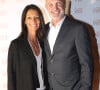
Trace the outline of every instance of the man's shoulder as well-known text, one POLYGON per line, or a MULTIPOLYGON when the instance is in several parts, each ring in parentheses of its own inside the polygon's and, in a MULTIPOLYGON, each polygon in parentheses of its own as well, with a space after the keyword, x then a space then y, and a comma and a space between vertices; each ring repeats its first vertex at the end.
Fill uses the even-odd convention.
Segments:
POLYGON ((84 25, 83 21, 77 19, 70 15, 71 16, 67 16, 65 20, 65 23, 67 21, 72 24, 80 26, 83 26, 84 25))

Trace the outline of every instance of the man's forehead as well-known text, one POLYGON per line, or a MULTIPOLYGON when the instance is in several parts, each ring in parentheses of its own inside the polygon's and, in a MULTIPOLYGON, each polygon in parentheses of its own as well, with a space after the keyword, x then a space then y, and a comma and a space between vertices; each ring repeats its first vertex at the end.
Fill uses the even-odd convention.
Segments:
POLYGON ((50 1, 48 2, 57 1, 65 2, 65 0, 45 0, 46 2, 50 1))

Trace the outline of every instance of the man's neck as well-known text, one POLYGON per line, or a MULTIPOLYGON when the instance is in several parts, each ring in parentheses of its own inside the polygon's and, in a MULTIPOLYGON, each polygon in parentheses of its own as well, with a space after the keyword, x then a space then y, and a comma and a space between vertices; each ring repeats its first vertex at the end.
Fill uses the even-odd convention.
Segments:
POLYGON ((65 16, 60 19, 52 19, 52 21, 51 22, 54 27, 62 20, 63 20, 65 16))

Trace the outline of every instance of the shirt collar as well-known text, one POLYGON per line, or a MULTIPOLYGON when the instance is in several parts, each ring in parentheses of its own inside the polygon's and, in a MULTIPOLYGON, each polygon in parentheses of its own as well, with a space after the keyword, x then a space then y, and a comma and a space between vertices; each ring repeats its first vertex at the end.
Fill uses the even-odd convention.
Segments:
MULTIPOLYGON (((64 21, 66 16, 65 16, 57 23, 56 27, 57 27, 61 26, 64 21)), ((51 21, 49 25, 51 29, 51 27, 54 27, 51 21)))

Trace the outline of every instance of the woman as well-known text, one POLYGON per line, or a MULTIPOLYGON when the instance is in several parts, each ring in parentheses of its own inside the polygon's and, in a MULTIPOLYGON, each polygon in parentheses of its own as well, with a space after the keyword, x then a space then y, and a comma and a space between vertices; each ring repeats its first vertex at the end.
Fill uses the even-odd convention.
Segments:
POLYGON ((41 56, 44 56, 43 50, 43 46, 44 30, 44 21, 42 13, 40 9, 35 5, 31 5, 33 4, 26 6, 23 11, 22 15, 21 24, 22 30, 20 36, 16 39, 12 41, 9 48, 8 57, 8 90, 43 90, 47 89, 45 83, 44 85, 44 80, 45 82, 43 75, 44 77, 43 69, 43 57, 41 56))

